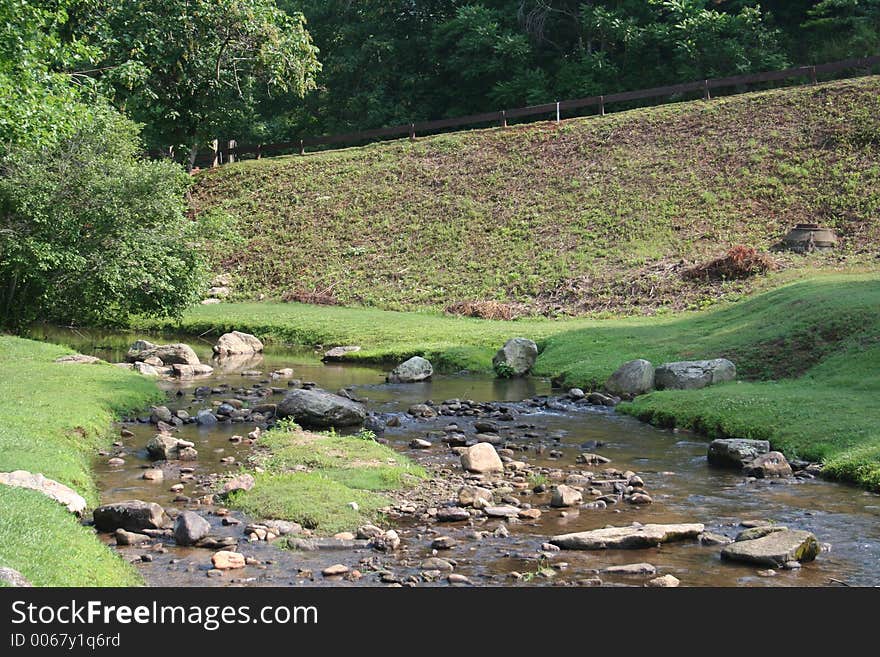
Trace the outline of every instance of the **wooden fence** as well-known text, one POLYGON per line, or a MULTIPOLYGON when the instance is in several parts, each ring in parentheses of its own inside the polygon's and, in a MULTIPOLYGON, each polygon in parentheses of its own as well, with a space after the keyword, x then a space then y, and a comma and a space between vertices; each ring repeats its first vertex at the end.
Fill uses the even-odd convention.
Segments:
POLYGON ((797 67, 781 70, 696 81, 660 87, 595 96, 525 107, 431 121, 418 122, 383 128, 319 137, 309 137, 287 142, 253 145, 239 145, 233 139, 220 146, 216 141, 212 150, 198 156, 196 163, 200 166, 218 166, 247 157, 258 158, 275 154, 297 152, 304 155, 307 148, 318 146, 352 145, 372 141, 406 137, 413 140, 418 136, 456 128, 492 124, 507 127, 508 121, 553 116, 559 121, 564 113, 587 108, 596 108, 599 115, 604 115, 609 105, 646 100, 666 99, 677 96, 700 93, 706 101, 712 99, 712 90, 781 81, 800 80, 815 85, 820 76, 829 76, 848 71, 860 69, 869 73, 873 67, 880 66, 880 55, 869 57, 850 59, 818 65, 797 67))

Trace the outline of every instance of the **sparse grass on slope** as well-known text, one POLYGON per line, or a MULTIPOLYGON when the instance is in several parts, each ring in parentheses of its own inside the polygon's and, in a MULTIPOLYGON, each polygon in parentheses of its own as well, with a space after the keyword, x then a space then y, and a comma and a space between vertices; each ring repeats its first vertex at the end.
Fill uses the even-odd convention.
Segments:
POLYGON ((295 521, 322 534, 350 531, 367 522, 375 522, 379 517, 379 510, 392 502, 382 494, 411 486, 426 476, 424 470, 393 450, 368 438, 315 433, 281 428, 269 432, 261 438, 260 446, 266 450, 258 460, 266 472, 257 474, 255 487, 249 491, 235 493, 230 500, 230 504, 257 518, 273 518, 295 521))
MULTIPOLYGON (((155 384, 135 374, 107 364, 91 365, 54 364, 53 359, 71 352, 67 348, 0 335, 0 383, 4 392, 0 398, 0 471, 26 470, 43 474, 73 488, 94 505, 97 501, 97 492, 90 471, 90 461, 96 449, 105 439, 111 421, 116 414, 143 406, 159 396, 155 384)), ((137 584, 140 579, 131 568, 99 542, 90 529, 83 527, 60 505, 35 492, 0 487, 0 563, 20 571, 37 586, 116 586, 137 584)))
MULTIPOLYGON (((750 282, 711 286, 681 279, 686 264, 703 262, 740 243, 766 250, 799 221, 820 222, 834 227, 842 237, 841 249, 851 263, 867 259, 880 245, 880 78, 874 77, 629 111, 602 117, 465 132, 337 151, 238 163, 202 173, 193 194, 197 211, 223 210, 238 218, 239 243, 218 236, 213 253, 216 269, 232 271, 241 299, 292 292, 316 293, 341 302, 394 309, 441 308, 456 300, 521 301, 537 312, 651 313, 656 310, 697 308, 722 294, 750 289, 750 282)), ((806 264, 801 258, 780 256, 786 266, 796 269, 806 264)), ((822 258, 836 263, 836 254, 822 258)))

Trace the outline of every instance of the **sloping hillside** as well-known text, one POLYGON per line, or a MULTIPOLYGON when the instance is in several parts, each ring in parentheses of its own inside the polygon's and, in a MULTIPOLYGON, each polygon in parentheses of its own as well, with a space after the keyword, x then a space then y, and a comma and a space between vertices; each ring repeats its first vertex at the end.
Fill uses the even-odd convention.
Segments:
POLYGON ((819 222, 836 228, 843 242, 835 254, 819 256, 775 255, 784 269, 811 271, 818 267, 875 266, 880 233, 880 77, 867 78, 636 110, 607 116, 449 134, 338 151, 238 163, 201 173, 193 192, 196 211, 224 210, 236 217, 239 240, 217 239, 214 254, 216 270, 231 273, 241 299, 260 295, 394 308, 442 308, 458 300, 494 300, 521 305, 536 313, 653 312, 660 308, 695 308, 724 295, 748 290, 755 282, 699 283, 682 279, 681 272, 740 243, 766 251, 796 222, 819 222))

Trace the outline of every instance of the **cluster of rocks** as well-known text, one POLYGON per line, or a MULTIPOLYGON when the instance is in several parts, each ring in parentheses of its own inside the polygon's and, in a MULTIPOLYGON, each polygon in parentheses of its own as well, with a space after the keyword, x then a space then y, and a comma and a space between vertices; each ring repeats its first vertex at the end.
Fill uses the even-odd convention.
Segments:
POLYGON ((145 340, 138 340, 130 347, 126 356, 126 362, 118 365, 130 368, 145 376, 160 377, 175 377, 183 379, 187 379, 209 375, 213 373, 213 367, 201 363, 195 351, 188 345, 181 343, 158 345, 145 340))
POLYGON ((642 359, 632 360, 620 366, 606 381, 604 389, 612 394, 627 398, 631 398, 648 392, 655 389, 698 389, 736 379, 736 366, 730 361, 723 358, 709 360, 687 361, 665 363, 655 368, 650 361, 642 359))
POLYGON ((789 462, 783 454, 777 451, 771 451, 769 442, 764 440, 738 439, 716 439, 710 443, 707 456, 708 462, 714 466, 740 469, 748 478, 761 479, 788 478, 793 475, 800 479, 813 478, 821 472, 821 465, 802 461, 789 462))
POLYGON ((232 293, 232 283, 231 276, 227 274, 218 274, 211 280, 211 286, 208 290, 205 298, 201 303, 205 305, 219 304, 225 299, 229 297, 232 293))

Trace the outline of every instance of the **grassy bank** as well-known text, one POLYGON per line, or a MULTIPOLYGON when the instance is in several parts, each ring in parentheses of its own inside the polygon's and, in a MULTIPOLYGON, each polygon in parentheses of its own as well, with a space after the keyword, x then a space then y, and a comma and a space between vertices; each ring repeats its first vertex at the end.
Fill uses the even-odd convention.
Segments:
POLYGON ((263 450, 256 460, 265 472, 256 474, 256 486, 251 491, 234 493, 229 503, 256 518, 291 520, 322 535, 355 530, 359 525, 379 520, 380 509, 392 503, 383 493, 412 486, 425 476, 424 470, 393 450, 368 438, 309 433, 298 429, 283 428, 271 431, 261 437, 260 445, 263 450))
MULTIPOLYGON (((55 364, 52 360, 71 351, 63 347, 0 335, 0 381, 3 391, 0 401, 0 471, 25 470, 43 474, 77 490, 92 506, 99 500, 89 463, 99 446, 105 443, 112 418, 121 412, 142 407, 159 396, 155 384, 137 375, 106 364, 91 365, 55 364)), ((132 569, 98 541, 91 530, 82 526, 61 506, 36 492, 3 487, 0 491, 0 564, 20 570, 33 584, 41 586, 117 586, 138 584, 139 578, 132 569)))
POLYGON ((537 340, 541 348, 535 374, 557 377, 569 386, 599 387, 622 362, 645 357, 656 363, 672 360, 726 357, 735 361, 744 382, 697 391, 654 393, 620 409, 659 424, 693 427, 709 434, 767 438, 790 456, 825 460, 836 477, 880 489, 880 350, 880 277, 875 273, 829 274, 791 283, 753 297, 700 312, 603 320, 594 319, 493 321, 457 318, 431 313, 409 313, 295 304, 226 304, 195 308, 181 322, 162 326, 196 334, 235 328, 278 340, 304 344, 361 344, 365 349, 352 357, 378 360, 425 354, 450 371, 462 368, 489 372, 492 352, 508 338, 519 335, 537 340))
MULTIPOLYGON (((799 221, 822 222, 837 230, 842 240, 838 253, 818 258, 832 265, 843 252, 851 262, 870 260, 880 244, 880 165, 880 77, 806 86, 615 113, 607 116, 457 133, 315 154, 242 162, 200 174, 193 199, 198 213, 225 211, 238 219, 235 235, 219 235, 212 248, 215 269, 230 272, 241 301, 263 292, 270 297, 323 298, 344 304, 396 309, 441 309, 451 302, 496 300, 539 313, 646 313, 697 308, 721 296, 753 290, 751 281, 708 285, 684 279, 681 271, 740 243, 766 250, 799 221)), ((816 262, 779 254, 782 265, 794 271, 809 270, 816 262)))

